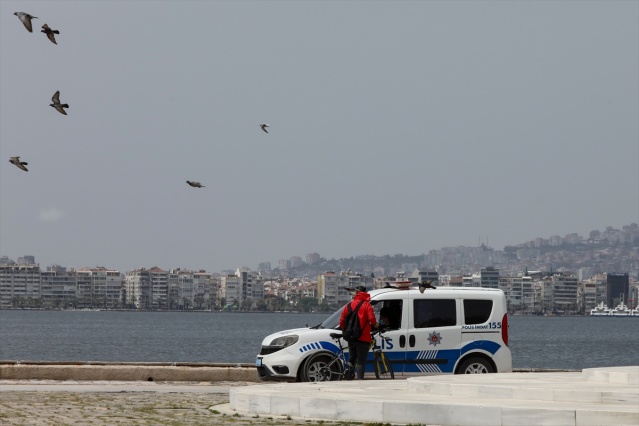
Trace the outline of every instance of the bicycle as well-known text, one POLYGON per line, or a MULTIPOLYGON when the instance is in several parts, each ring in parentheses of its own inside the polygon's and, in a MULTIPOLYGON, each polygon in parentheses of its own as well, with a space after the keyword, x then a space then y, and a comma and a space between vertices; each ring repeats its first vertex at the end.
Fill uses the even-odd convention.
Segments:
MULTIPOLYGON (((332 354, 322 352, 310 356, 306 363, 304 371, 306 381, 315 382, 341 380, 353 380, 355 377, 355 372, 356 366, 346 361, 345 353, 344 349, 348 349, 348 344, 342 345, 342 339, 343 335, 340 333, 331 333, 330 337, 337 341, 339 349, 338 353, 332 354)), ((394 372, 391 363, 382 350, 381 345, 377 345, 377 335, 385 341, 389 341, 391 339, 383 335, 384 329, 379 329, 370 333, 373 337, 370 348, 373 352, 373 366, 376 379, 394 379, 394 372)))
POLYGON ((390 342, 390 339, 382 334, 387 330, 383 329, 378 329, 371 332, 372 338, 370 349, 373 351, 373 366, 376 379, 394 379, 394 373, 392 365, 390 361, 382 350, 382 346, 377 344, 377 335, 386 342, 390 342))
POLYGON ((331 333, 330 337, 337 341, 339 350, 336 354, 321 352, 310 356, 305 365, 304 372, 306 381, 315 382, 342 380, 353 380, 355 377, 355 368, 351 363, 346 361, 344 349, 348 349, 348 344, 342 345, 342 339, 343 335, 340 333, 331 333))

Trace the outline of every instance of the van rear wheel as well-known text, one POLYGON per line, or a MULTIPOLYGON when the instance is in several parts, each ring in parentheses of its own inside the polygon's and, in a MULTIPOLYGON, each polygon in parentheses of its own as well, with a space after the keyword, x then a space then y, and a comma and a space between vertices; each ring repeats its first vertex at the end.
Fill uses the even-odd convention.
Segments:
POLYGON ((493 366, 489 362, 482 358, 478 357, 472 357, 467 359, 461 363, 457 371, 457 374, 482 374, 493 373, 495 372, 493 366))

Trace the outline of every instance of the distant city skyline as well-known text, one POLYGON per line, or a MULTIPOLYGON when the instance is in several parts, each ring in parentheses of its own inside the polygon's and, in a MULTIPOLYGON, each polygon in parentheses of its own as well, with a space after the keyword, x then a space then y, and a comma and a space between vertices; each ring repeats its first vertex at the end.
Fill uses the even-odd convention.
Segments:
MULTIPOLYGON (((246 268, 250 270, 261 270, 260 265, 270 264, 272 270, 282 269, 282 263, 291 259, 295 259, 306 264, 299 255, 294 255, 288 258, 278 260, 273 262, 265 261, 253 266, 245 265, 240 262, 236 265, 218 270, 209 269, 204 266, 189 268, 183 268, 178 265, 162 265, 158 264, 148 265, 142 265, 128 269, 121 269, 114 265, 100 264, 99 260, 95 265, 62 265, 54 263, 46 263, 40 262, 38 256, 33 254, 25 254, 15 257, 10 256, 4 253, 0 253, 0 258, 6 258, 11 260, 27 258, 27 263, 32 261, 45 267, 57 265, 67 268, 77 269, 101 267, 122 272, 130 271, 142 268, 147 269, 154 267, 159 267, 165 269, 185 269, 195 271, 204 270, 215 274, 246 268)), ((540 241, 544 241, 551 245, 558 245, 562 243, 565 238, 569 238, 571 243, 577 243, 581 241, 588 240, 592 234, 599 235, 604 235, 608 232, 613 234, 613 238, 619 238, 623 239, 622 235, 629 233, 634 238, 639 240, 639 225, 635 223, 631 223, 618 228, 609 225, 601 229, 594 229, 589 231, 586 236, 575 233, 569 233, 561 235, 557 234, 544 237, 537 237, 523 242, 506 245, 504 248, 511 247, 526 247, 524 246, 536 247, 540 241)), ((304 258, 311 257, 318 262, 321 259, 336 259, 314 252, 310 252, 304 255, 304 258)), ((426 255, 430 252, 456 247, 442 247, 440 248, 427 251, 429 252, 416 254, 412 253, 398 253, 405 256, 419 256, 426 255)), ((371 256, 368 254, 357 254, 349 257, 357 258, 364 256, 371 256)), ((479 246, 456 246, 459 248, 468 247, 466 248, 481 247, 479 246)), ((492 266, 489 262, 482 266, 492 266)), ((497 251, 502 251, 502 249, 491 248, 497 251)), ((395 255, 388 253, 380 256, 395 255)))

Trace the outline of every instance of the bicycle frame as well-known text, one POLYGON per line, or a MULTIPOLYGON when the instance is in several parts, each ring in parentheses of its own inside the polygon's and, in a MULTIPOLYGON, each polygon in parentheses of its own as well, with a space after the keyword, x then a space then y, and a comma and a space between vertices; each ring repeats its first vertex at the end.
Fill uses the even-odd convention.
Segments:
POLYGON ((373 351, 373 368, 376 378, 379 379, 387 378, 394 379, 394 372, 390 361, 383 352, 381 344, 377 345, 377 336, 385 341, 389 341, 391 339, 382 334, 387 330, 380 329, 376 329, 371 334, 373 338, 369 349, 373 351))
POLYGON ((351 363, 346 361, 345 349, 348 349, 348 344, 344 345, 342 343, 342 333, 331 333, 330 337, 336 341, 339 348, 338 353, 332 355, 331 359, 323 366, 319 368, 318 374, 320 377, 320 381, 333 380, 332 376, 336 376, 337 380, 352 380, 354 377, 354 368, 351 363))

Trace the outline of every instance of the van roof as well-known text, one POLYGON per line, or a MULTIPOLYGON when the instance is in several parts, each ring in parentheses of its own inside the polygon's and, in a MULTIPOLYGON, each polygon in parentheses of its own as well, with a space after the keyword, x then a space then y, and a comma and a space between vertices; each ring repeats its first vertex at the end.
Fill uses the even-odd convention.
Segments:
MULTIPOLYGON (((426 294, 429 292, 436 292, 439 294, 456 294, 463 293, 467 294, 471 293, 482 294, 493 292, 497 293, 502 292, 502 290, 493 288, 473 287, 463 287, 441 286, 428 289, 425 289, 423 293, 426 294)), ((385 287, 380 289, 373 289, 368 292, 371 297, 381 294, 393 292, 400 292, 419 293, 419 289, 415 286, 414 287, 404 288, 385 287)))

